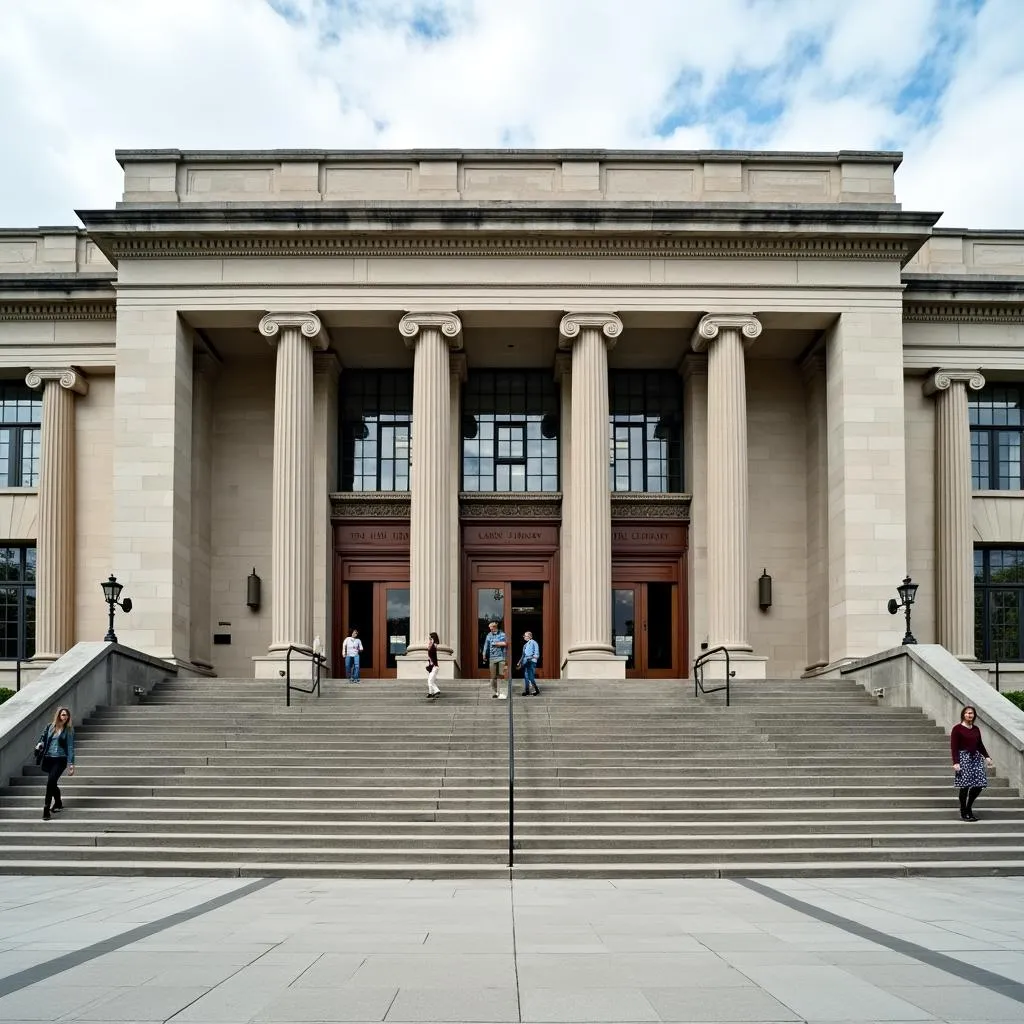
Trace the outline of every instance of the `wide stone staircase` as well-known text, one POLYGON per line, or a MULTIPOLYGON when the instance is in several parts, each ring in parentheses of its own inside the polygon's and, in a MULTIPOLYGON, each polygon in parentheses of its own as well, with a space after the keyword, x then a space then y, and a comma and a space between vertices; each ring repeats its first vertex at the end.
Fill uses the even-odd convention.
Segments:
MULTIPOLYGON (((0 872, 435 877, 496 877, 508 874, 508 703, 491 699, 487 681, 448 681, 440 701, 427 701, 419 682, 325 680, 322 695, 284 706, 283 684, 245 680, 183 680, 162 684, 137 706, 101 709, 76 730, 78 775, 63 780, 66 811, 42 822, 43 777, 33 765, 0 794, 0 872)), ((676 681, 575 682, 542 682, 542 696, 523 698, 513 682, 516 766, 514 873, 521 876, 705 876, 791 874, 1024 873, 1024 802, 997 776, 978 802, 976 825, 959 821, 945 733, 914 710, 884 709, 857 685, 841 681, 734 682, 731 708, 719 693, 694 699, 692 684, 676 681)))

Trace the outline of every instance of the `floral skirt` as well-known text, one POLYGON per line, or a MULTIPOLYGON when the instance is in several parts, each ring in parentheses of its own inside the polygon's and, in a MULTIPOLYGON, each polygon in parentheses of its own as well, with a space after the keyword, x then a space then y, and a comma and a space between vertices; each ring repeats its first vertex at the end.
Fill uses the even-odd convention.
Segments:
POLYGON ((958 788, 986 788, 988 783, 984 757, 978 752, 967 752, 961 751, 959 757, 960 769, 954 774, 954 786, 958 788))

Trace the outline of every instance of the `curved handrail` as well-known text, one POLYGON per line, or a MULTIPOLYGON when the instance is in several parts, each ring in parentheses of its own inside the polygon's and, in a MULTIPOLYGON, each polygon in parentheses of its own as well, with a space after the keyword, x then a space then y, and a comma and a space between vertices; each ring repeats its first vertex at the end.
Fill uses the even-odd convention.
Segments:
POLYGON ((693 668, 694 676, 694 696, 697 697, 698 691, 703 694, 710 694, 724 690, 726 694, 726 707, 730 706, 730 679, 735 676, 735 670, 731 669, 730 651, 726 646, 718 646, 703 652, 695 659, 693 668), (703 669, 705 662, 712 660, 711 655, 725 652, 725 658, 726 672, 724 685, 705 689, 703 669))
POLYGON ((320 694, 321 671, 326 659, 322 652, 297 645, 288 645, 286 652, 286 669, 281 674, 286 680, 286 706, 290 707, 290 696, 292 691, 310 694, 315 693, 319 698, 320 694), (313 669, 312 676, 313 682, 308 690, 292 683, 291 676, 291 657, 293 652, 312 659, 313 669))

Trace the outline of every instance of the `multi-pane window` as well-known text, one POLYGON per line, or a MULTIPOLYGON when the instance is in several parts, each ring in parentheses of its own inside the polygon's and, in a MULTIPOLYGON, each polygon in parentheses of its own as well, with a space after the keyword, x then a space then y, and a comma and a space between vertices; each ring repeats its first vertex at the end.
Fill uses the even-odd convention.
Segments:
POLYGON ((615 491, 662 493, 682 492, 682 422, 680 382, 675 374, 665 371, 620 371, 611 371, 609 376, 610 398, 610 487, 615 491))
POLYGON ((1021 386, 998 384, 988 386, 979 392, 969 394, 969 419, 971 430, 972 487, 976 490, 1021 490, 1021 484, 1023 419, 1021 405, 1021 386))
POLYGON ((20 545, 0 545, 0 659, 29 659, 35 654, 36 571, 36 550, 34 546, 20 545))
POLYGON ((0 384, 0 487, 38 487, 40 459, 40 445, 41 397, 39 392, 33 391, 24 386, 13 384, 0 384))
POLYGON ((974 555, 975 589, 975 655, 981 661, 1011 661, 1024 660, 1024 636, 1021 628, 1024 605, 1024 548, 975 548, 974 555))
POLYGON ((555 492, 559 485, 559 427, 558 404, 552 372, 544 371, 472 371, 464 388, 462 423, 462 487, 466 492, 555 492))
POLYGON ((409 491, 409 484, 412 419, 412 373, 404 371, 349 371, 343 375, 340 403, 340 488, 344 491, 409 491))

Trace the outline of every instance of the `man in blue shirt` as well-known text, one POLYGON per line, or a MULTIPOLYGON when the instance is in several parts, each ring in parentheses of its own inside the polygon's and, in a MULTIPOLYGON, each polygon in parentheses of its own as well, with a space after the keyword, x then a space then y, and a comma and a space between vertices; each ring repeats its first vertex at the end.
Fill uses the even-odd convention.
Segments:
POLYGON ((499 693, 498 682, 499 677, 504 677, 505 671, 507 642, 505 633, 499 629, 497 622, 490 622, 489 631, 485 638, 483 648, 483 660, 489 665, 492 690, 492 699, 506 696, 499 693))
POLYGON ((520 660, 517 666, 523 669, 524 688, 523 695, 534 694, 538 696, 540 692, 537 686, 535 674, 540 653, 539 646, 531 631, 526 631, 523 638, 524 644, 520 660))

